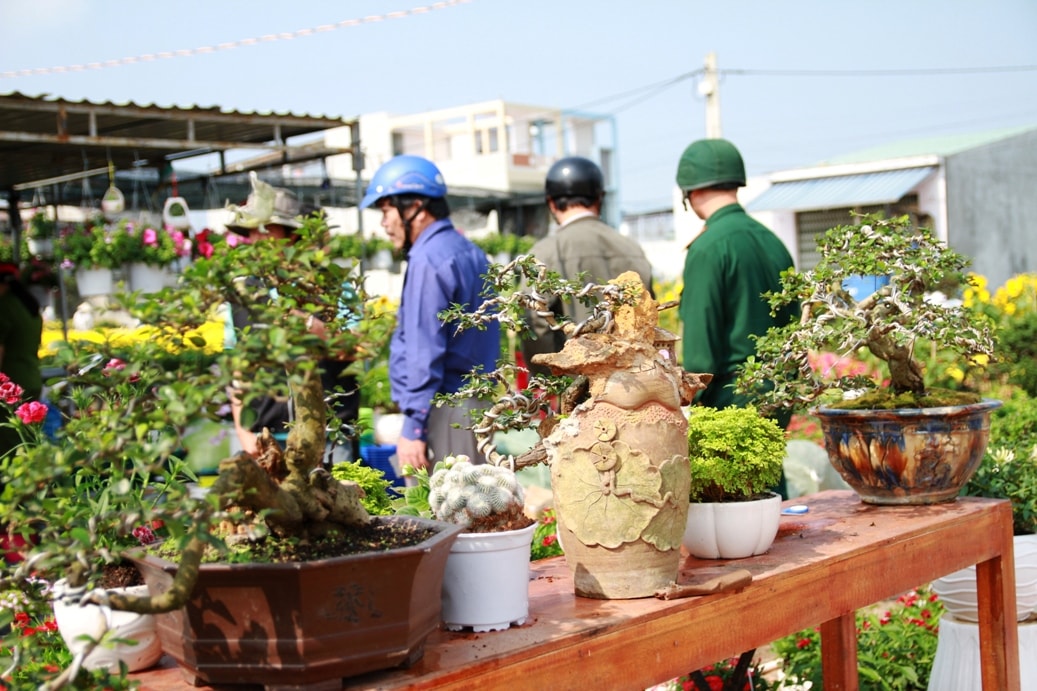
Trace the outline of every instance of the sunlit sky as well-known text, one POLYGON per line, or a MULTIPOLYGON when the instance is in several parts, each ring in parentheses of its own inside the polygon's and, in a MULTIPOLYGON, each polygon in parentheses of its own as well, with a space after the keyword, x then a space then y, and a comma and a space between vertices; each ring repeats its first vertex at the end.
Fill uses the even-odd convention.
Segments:
POLYGON ((798 167, 892 141, 1037 123, 1037 0, 743 0, 739 2, 567 0, 475 0, 442 6, 415 0, 292 1, 180 0, 174 3, 119 0, 3 0, 0 4, 0 93, 48 94, 64 98, 316 114, 351 118, 370 111, 408 114, 500 98, 522 104, 587 111, 611 117, 616 126, 621 206, 626 212, 669 205, 677 158, 688 142, 705 135, 705 102, 697 93, 705 56, 714 50, 721 75, 720 98, 723 135, 740 146, 751 175, 798 167), (240 41, 376 17, 328 30, 241 45, 240 41), (184 56, 121 64, 121 59, 184 50, 184 56), (116 66, 62 73, 53 69, 109 60, 116 66), (236 46, 199 54, 195 49, 227 43, 236 46), (431 10, 391 17, 424 5, 431 10), (36 69, 40 72, 25 77, 10 73, 36 69))

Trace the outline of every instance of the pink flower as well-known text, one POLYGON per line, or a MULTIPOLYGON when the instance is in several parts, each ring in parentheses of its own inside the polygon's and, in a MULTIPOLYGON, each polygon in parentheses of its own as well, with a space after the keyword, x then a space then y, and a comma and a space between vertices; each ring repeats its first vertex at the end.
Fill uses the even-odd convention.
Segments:
POLYGON ((148 545, 157 541, 158 539, 151 527, 146 525, 141 525, 136 527, 132 531, 132 535, 143 545, 148 545))
POLYGON ((153 246, 157 245, 158 241, 158 236, 156 230, 152 228, 148 228, 143 231, 142 236, 142 242, 146 245, 153 246))
POLYGON ((2 384, 6 383, 10 381, 10 378, 5 373, 1 372, 0 373, 0 384, 2 384))
POLYGON ((233 248, 240 244, 247 244, 247 240, 244 238, 234 233, 228 233, 226 236, 226 241, 228 246, 233 248))
POLYGON ((0 399, 9 405, 14 405, 18 404, 23 394, 23 388, 8 379, 0 384, 0 399))
POLYGON ((119 371, 123 370, 126 366, 125 362, 118 358, 112 358, 105 366, 103 371, 106 372, 119 371))
POLYGON ((44 403, 33 401, 21 405, 14 411, 18 418, 25 424, 36 424, 44 421, 48 412, 48 407, 44 403))

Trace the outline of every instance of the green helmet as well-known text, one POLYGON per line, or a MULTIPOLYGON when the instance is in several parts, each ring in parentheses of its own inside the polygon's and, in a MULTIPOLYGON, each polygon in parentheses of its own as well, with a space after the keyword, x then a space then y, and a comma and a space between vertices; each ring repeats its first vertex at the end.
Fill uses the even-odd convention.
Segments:
POLYGON ((702 139, 694 142, 685 149, 680 158, 676 178, 678 186, 684 191, 698 190, 723 184, 736 184, 743 187, 746 182, 745 168, 741 155, 732 143, 723 139, 702 139))

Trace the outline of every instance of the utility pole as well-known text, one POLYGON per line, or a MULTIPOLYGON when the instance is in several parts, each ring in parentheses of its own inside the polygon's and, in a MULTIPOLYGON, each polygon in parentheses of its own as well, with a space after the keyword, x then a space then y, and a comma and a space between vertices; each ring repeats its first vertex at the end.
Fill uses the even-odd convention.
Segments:
POLYGON ((719 84, 715 52, 711 51, 706 55, 703 78, 698 87, 699 94, 706 99, 706 138, 721 138, 719 84))

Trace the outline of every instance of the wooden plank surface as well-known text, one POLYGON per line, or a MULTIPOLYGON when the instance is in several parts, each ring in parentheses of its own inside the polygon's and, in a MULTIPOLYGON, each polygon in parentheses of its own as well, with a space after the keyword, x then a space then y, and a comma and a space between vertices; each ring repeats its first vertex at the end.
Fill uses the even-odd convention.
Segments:
MULTIPOLYGON (((820 623, 845 649, 855 610, 896 595, 963 567, 980 562, 981 599, 990 604, 980 626, 991 647, 983 652, 994 665, 987 688, 1010 691, 1018 688, 1017 649, 1003 645, 1015 638, 1014 620, 1008 623, 1002 613, 1014 611, 1014 590, 1001 592, 1015 576, 1000 562, 1007 528, 1007 557, 1011 565, 1011 512, 1007 502, 972 498, 926 507, 879 507, 861 503, 853 492, 831 491, 795 500, 811 507, 805 516, 783 517, 777 541, 767 554, 737 561, 684 559, 679 579, 681 583, 699 582, 728 571, 747 568, 753 575, 753 583, 740 592, 667 601, 651 598, 632 600, 594 600, 574 596, 571 577, 562 558, 534 562, 530 590, 530 617, 524 625, 504 631, 479 634, 441 631, 431 634, 422 659, 408 669, 384 671, 345 681, 348 689, 550 688, 555 689, 618 688, 642 689, 752 648, 762 647, 789 633, 820 623)), ((133 675, 155 691, 188 688, 170 660, 164 659, 163 668, 133 675)), ((843 670, 828 670, 842 685, 855 669, 855 661, 845 661, 843 670)))

